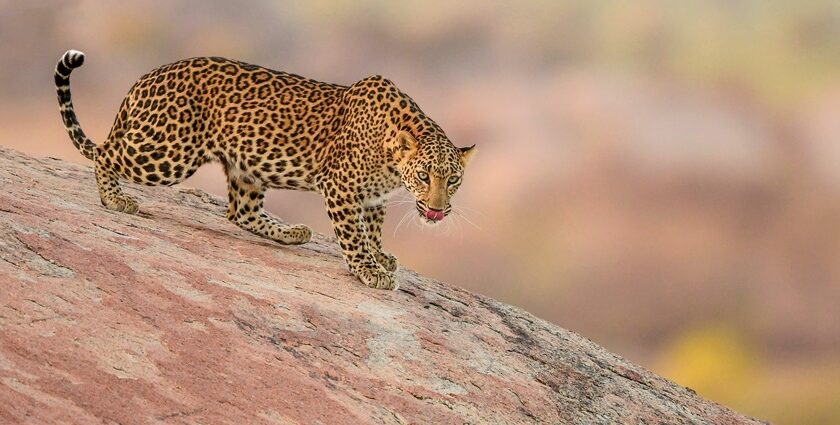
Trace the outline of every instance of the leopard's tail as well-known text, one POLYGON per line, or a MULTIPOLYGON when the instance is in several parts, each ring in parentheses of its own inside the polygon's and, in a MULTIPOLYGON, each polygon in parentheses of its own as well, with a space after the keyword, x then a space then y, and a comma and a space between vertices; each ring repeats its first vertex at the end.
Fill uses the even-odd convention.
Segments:
POLYGON ((84 62, 85 57, 84 53, 74 50, 68 50, 57 63, 55 71, 55 82, 58 98, 60 112, 66 129, 75 147, 88 159, 94 160, 96 155, 97 145, 85 135, 76 116, 71 98, 69 77, 73 69, 81 66, 84 62))

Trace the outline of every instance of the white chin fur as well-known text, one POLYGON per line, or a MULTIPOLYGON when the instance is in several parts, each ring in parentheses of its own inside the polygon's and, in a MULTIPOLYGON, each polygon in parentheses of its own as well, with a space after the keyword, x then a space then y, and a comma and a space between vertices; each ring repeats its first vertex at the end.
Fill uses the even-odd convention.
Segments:
POLYGON ((443 220, 435 221, 431 220, 422 215, 420 215, 421 221, 424 225, 432 227, 438 225, 443 220))

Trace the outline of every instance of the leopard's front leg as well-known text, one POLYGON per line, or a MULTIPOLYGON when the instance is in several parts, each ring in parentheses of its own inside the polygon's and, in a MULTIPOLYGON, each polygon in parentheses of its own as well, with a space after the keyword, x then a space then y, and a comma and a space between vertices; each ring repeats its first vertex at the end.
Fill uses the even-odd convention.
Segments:
POLYGON ((372 206, 364 208, 364 218, 370 245, 373 250, 376 261, 386 269, 391 272, 395 272, 398 267, 398 263, 396 257, 382 249, 382 229, 384 222, 386 207, 383 203, 382 205, 372 206))
POLYGON ((393 274, 378 263, 375 256, 375 251, 371 246, 369 238, 364 221, 364 210, 361 204, 349 197, 330 195, 330 191, 326 191, 326 201, 328 214, 333 224, 337 238, 342 249, 344 258, 350 269, 363 283, 372 288, 389 289, 395 290, 398 285, 395 280, 393 274))

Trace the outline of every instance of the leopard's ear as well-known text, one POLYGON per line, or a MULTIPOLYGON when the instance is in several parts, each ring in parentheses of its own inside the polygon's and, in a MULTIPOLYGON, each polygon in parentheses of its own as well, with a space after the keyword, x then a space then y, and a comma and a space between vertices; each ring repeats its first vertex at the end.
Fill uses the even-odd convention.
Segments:
POLYGON ((471 160, 474 156, 477 150, 473 144, 472 146, 459 148, 463 165, 466 166, 471 160))
POLYGON ((402 158, 407 158, 412 156, 416 152, 419 147, 419 143, 409 132, 405 131, 401 131, 397 134, 396 143, 396 148, 398 155, 402 158))

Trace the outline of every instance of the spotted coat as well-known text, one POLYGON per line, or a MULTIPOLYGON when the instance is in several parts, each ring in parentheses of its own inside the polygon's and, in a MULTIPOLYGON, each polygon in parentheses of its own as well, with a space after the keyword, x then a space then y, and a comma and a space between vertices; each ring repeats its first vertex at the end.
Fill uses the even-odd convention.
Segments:
POLYGON ((217 57, 188 58, 156 69, 140 78, 125 96, 107 140, 99 146, 84 135, 75 114, 70 94, 69 77, 72 70, 84 64, 84 54, 71 50, 64 54, 56 66, 55 79, 62 118, 73 143, 85 157, 94 161, 96 179, 102 204, 108 209, 134 214, 139 210, 138 201, 121 190, 120 179, 147 185, 175 185, 190 176, 205 162, 220 161, 229 182, 227 218, 246 230, 286 245, 308 243, 312 231, 304 225, 287 225, 263 211, 264 191, 277 188, 320 192, 324 197, 328 214, 349 269, 370 287, 395 289, 396 258, 382 250, 381 233, 387 196, 402 186, 415 196, 418 215, 432 224, 450 214, 450 199, 460 185, 463 171, 475 149, 455 147, 436 123, 426 116, 412 100, 388 80, 376 75, 347 86, 320 82, 300 76, 217 57))

